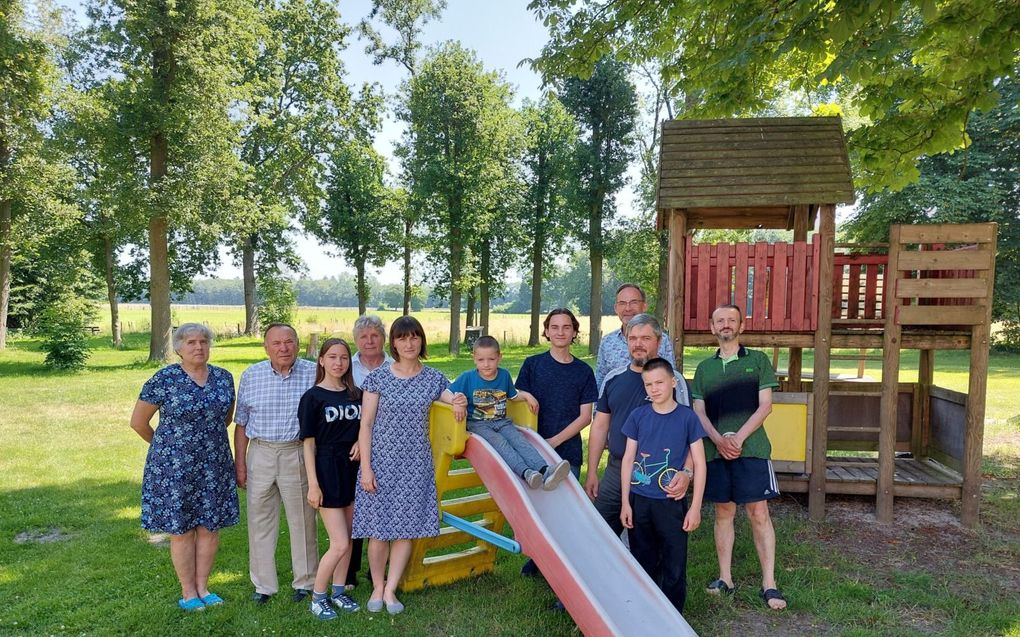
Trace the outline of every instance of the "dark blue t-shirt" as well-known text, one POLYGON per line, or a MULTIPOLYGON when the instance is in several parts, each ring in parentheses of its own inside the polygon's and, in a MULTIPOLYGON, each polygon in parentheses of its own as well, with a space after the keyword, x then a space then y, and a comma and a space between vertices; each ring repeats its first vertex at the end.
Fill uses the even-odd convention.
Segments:
MULTIPOLYGON (((606 377, 595 409, 599 412, 610 414, 610 424, 608 436, 608 446, 610 454, 616 458, 621 458, 626 448, 626 438, 622 432, 622 426, 631 412, 640 406, 650 404, 644 386, 641 373, 633 371, 629 365, 613 371, 606 377)), ((677 382, 674 394, 675 400, 681 405, 690 405, 690 400, 685 379, 678 372, 674 372, 677 382)))
POLYGON ((631 484, 632 493, 655 499, 664 499, 668 497, 664 489, 674 474, 665 470, 670 468, 679 471, 683 466, 691 444, 707 436, 698 418, 691 408, 678 404, 675 409, 666 414, 657 413, 651 404, 645 404, 631 412, 621 430, 626 438, 636 440, 638 444, 631 484))
MULTIPOLYGON (((595 402, 598 397, 593 370, 589 365, 576 358, 569 363, 561 363, 553 358, 549 351, 526 358, 516 379, 516 387, 535 396, 540 406, 538 417, 538 433, 544 438, 550 438, 561 432, 580 415, 581 405, 595 402)), ((580 433, 569 439, 556 448, 557 453, 574 466, 582 466, 582 443, 580 433)))
POLYGON ((507 400, 517 396, 517 390, 514 386, 509 371, 499 367, 496 377, 491 380, 483 379, 477 369, 465 371, 456 378, 448 387, 449 391, 462 393, 466 395, 468 403, 467 408, 467 418, 474 421, 489 420, 497 420, 507 418, 507 400))

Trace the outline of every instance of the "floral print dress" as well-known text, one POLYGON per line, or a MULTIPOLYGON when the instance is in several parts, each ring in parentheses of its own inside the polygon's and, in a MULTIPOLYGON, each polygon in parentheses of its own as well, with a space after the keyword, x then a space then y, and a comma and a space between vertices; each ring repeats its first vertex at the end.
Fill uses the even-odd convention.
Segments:
POLYGON ((159 420, 146 459, 142 483, 141 524, 145 530, 180 535, 200 526, 212 531, 239 523, 239 509, 234 465, 227 435, 226 418, 235 398, 233 378, 227 370, 209 365, 207 383, 200 387, 178 363, 163 368, 145 383, 139 399, 159 407, 159 420))

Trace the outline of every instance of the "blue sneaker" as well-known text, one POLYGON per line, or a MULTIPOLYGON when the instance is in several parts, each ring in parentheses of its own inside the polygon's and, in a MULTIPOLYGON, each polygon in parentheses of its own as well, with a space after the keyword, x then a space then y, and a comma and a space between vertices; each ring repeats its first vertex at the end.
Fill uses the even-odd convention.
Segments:
POLYGON ((358 603, 346 594, 335 594, 331 599, 333 606, 338 610, 346 612, 357 612, 360 608, 358 603))
POLYGON ((312 614, 321 620, 332 620, 337 618, 337 614, 330 604, 328 597, 320 600, 313 599, 310 606, 312 614))

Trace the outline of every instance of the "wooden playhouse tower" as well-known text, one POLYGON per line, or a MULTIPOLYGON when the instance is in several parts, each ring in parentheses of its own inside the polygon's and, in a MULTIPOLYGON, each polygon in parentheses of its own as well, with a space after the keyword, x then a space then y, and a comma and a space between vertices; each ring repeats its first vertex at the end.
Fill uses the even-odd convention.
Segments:
POLYGON ((789 348, 789 363, 776 403, 803 405, 802 410, 766 422, 772 440, 795 450, 791 459, 775 461, 783 490, 808 493, 811 519, 823 519, 826 493, 875 494, 878 521, 891 522, 895 496, 962 499, 962 522, 970 527, 977 523, 996 232, 996 224, 891 226, 888 244, 835 244, 835 205, 855 200, 841 121, 837 116, 716 120, 676 120, 663 123, 658 192, 659 227, 670 231, 669 290, 665 313, 680 364, 685 346, 715 346, 709 327, 710 312, 721 303, 736 303, 745 309, 743 343, 756 348, 789 348), (932 384, 936 350, 970 350, 969 392, 963 395, 932 384), (756 228, 793 230, 790 243, 694 244, 690 233, 700 229, 750 229, 756 228), (882 383, 831 378, 831 360, 882 360, 882 383), (917 382, 898 382, 901 349, 920 350, 917 382), (813 375, 802 372, 803 349, 813 349, 813 375), (783 429, 781 419, 799 412, 802 426, 783 429), (862 351, 878 349, 881 356, 866 356, 862 351))

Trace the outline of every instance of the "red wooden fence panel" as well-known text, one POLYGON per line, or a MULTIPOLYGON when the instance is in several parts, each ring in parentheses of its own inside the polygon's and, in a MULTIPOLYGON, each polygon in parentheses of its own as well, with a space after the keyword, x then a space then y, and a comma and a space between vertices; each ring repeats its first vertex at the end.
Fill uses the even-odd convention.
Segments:
POLYGON ((684 329, 694 331, 710 330, 710 312, 720 304, 736 303, 745 312, 745 329, 749 331, 812 331, 817 325, 816 307, 817 297, 817 239, 812 242, 696 245, 688 237, 687 250, 684 329))

